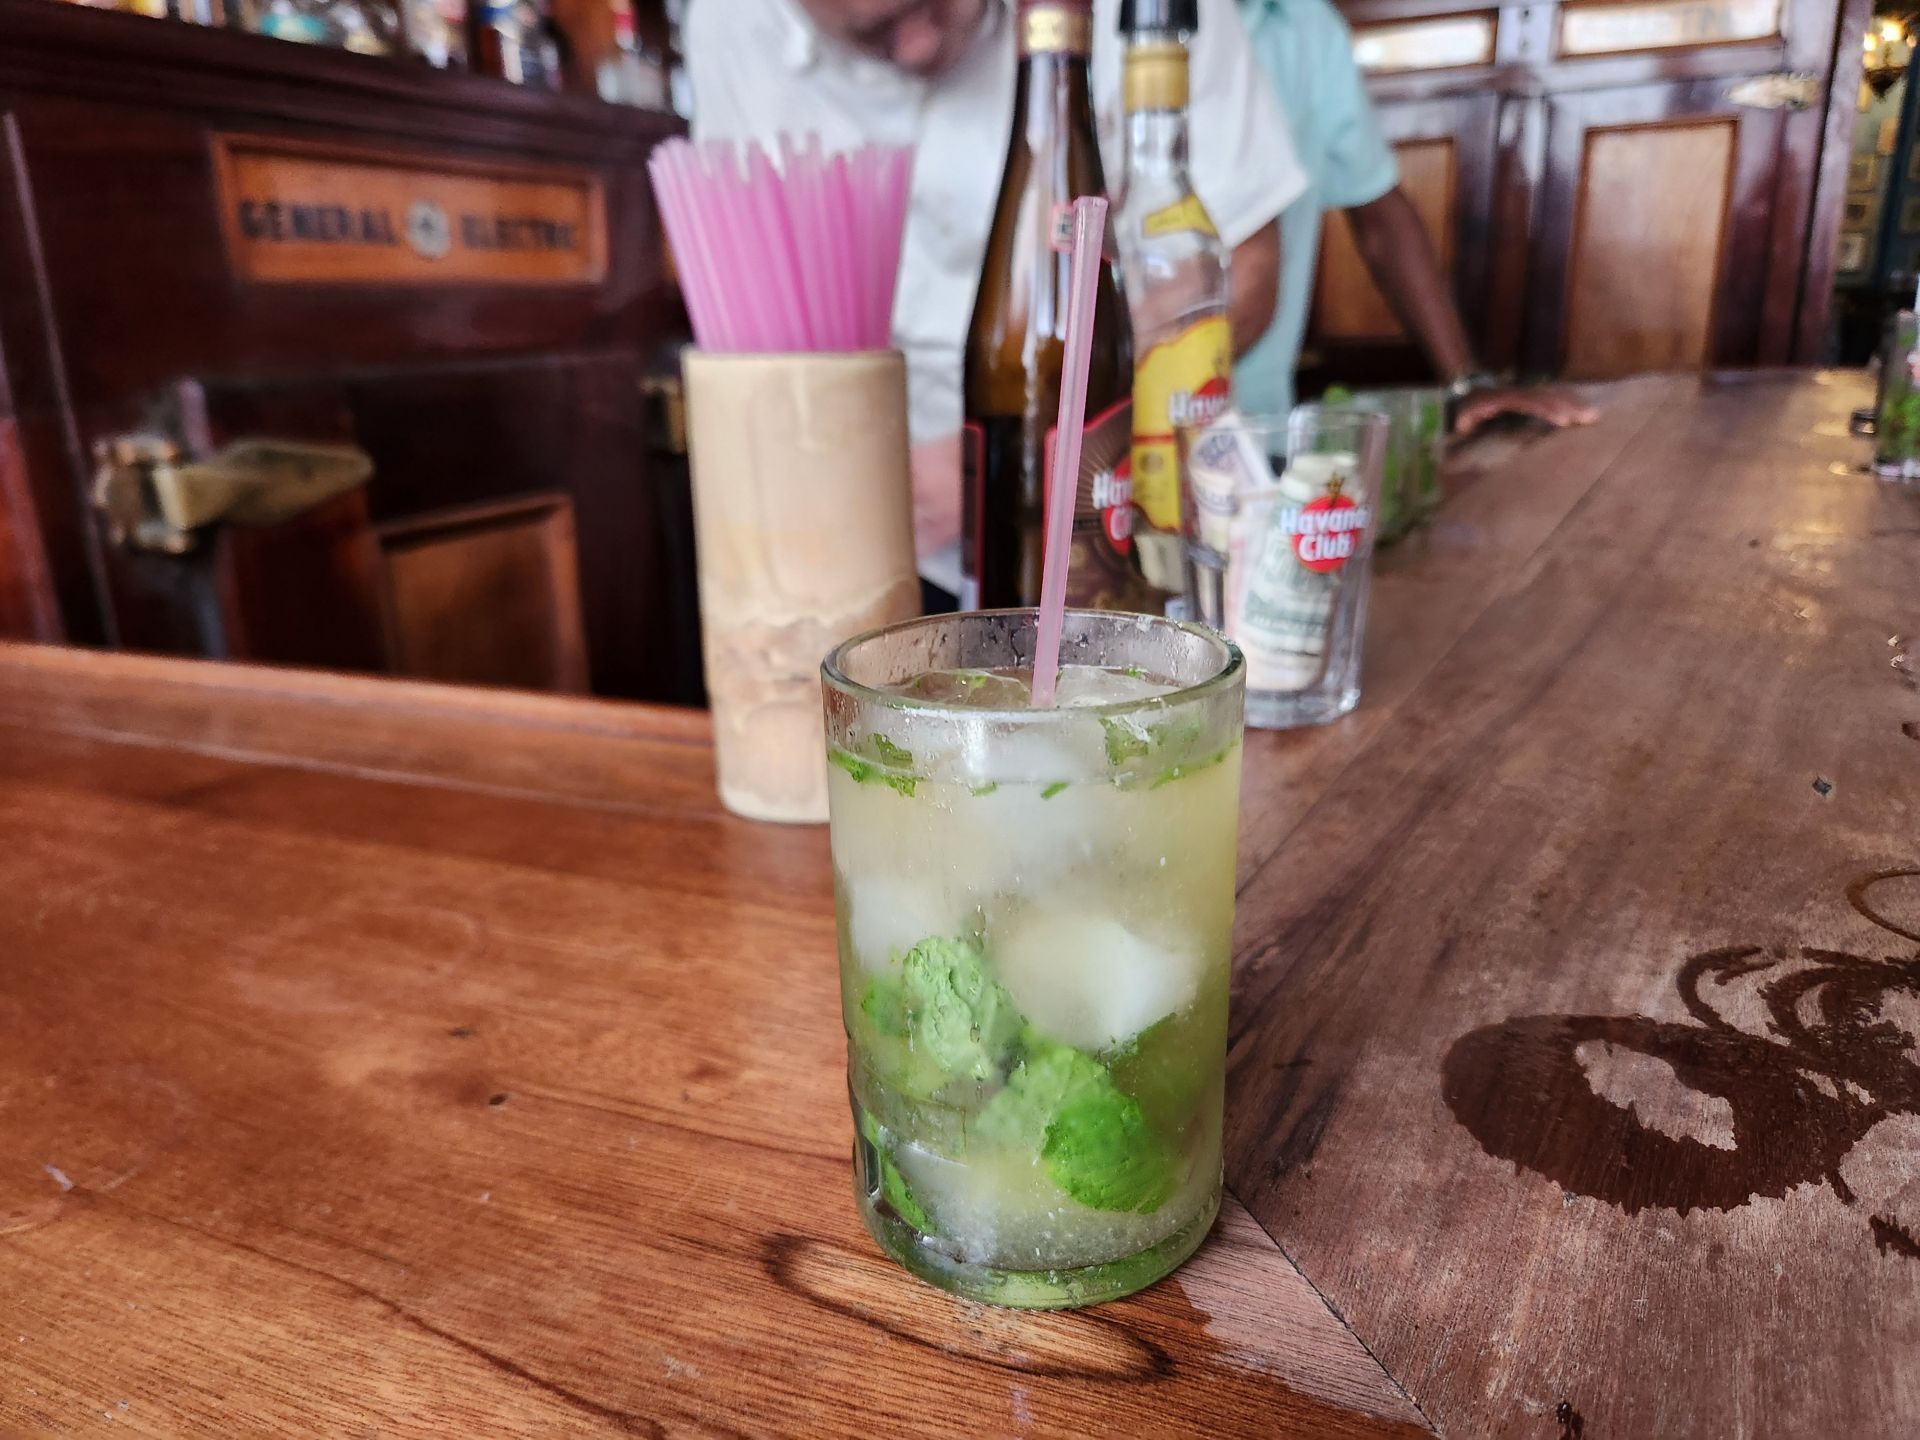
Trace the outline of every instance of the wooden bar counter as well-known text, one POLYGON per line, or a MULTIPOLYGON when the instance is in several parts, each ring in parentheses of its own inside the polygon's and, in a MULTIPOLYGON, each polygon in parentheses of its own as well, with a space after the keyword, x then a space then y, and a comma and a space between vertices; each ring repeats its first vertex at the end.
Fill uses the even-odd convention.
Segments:
POLYGON ((826 833, 737 822, 717 808, 704 717, 689 712, 56 649, 0 648, 0 1433, 647 1435, 1911 1436, 1920 1415, 1920 654, 1920 496, 1863 476, 1845 418, 1868 394, 1859 376, 1762 374, 1610 386, 1596 427, 1469 451, 1437 523, 1383 560, 1363 708, 1334 728, 1248 739, 1223 1221, 1195 1261, 1147 1293, 1085 1313, 1029 1316, 953 1302, 880 1259, 853 1211, 826 833))

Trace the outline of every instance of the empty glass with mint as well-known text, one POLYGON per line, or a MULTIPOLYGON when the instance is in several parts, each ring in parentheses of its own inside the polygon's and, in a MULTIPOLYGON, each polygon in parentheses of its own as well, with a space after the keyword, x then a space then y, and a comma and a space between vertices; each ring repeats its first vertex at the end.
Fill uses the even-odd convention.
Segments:
POLYGON ((848 641, 824 665, 831 829, 859 1203, 865 1223, 887 1253, 933 1284, 987 1303, 1031 1307, 1081 1306, 1138 1290, 1178 1266, 1202 1241, 1217 1211, 1244 683, 1240 652, 1209 630, 1155 617, 1068 611, 1056 708, 1029 707, 1035 616, 1031 610, 928 617, 848 641))

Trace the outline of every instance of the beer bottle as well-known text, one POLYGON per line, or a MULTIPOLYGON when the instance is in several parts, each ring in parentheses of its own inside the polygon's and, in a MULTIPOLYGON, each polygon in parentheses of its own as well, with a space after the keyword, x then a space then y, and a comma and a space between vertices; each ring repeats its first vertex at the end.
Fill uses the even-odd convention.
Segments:
MULTIPOLYGON (((1016 19, 1019 58, 1012 131, 965 352, 963 452, 963 606, 988 608, 1037 605, 1041 587, 1046 499, 1051 483, 1069 289, 1072 200, 1106 191, 1089 88, 1090 0, 1018 0, 1016 19)), ((1086 409, 1087 426, 1077 487, 1068 602, 1076 606, 1157 611, 1162 605, 1141 574, 1132 541, 1131 446, 1132 355, 1130 322, 1115 271, 1110 238, 1098 283, 1086 409)))
POLYGON ((1141 522, 1136 540, 1147 579, 1167 597, 1184 595, 1177 426, 1205 427, 1229 404, 1232 348, 1228 303, 1228 251, 1192 187, 1187 168, 1188 40, 1198 24, 1198 0, 1122 0, 1119 26, 1127 44, 1123 72, 1123 107, 1126 113, 1126 160, 1116 228, 1132 317, 1137 364, 1134 393, 1133 492, 1141 522))

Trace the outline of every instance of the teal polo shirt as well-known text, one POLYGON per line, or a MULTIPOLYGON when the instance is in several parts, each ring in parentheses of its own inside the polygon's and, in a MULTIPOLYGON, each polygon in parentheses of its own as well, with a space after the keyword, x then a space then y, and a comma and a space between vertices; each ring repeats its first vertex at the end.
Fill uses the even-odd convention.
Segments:
POLYGON ((1294 374, 1312 297, 1322 214, 1329 209, 1343 209, 1375 201, 1399 183, 1396 161, 1381 134, 1354 58, 1349 29, 1327 0, 1239 0, 1256 63, 1273 86, 1308 181, 1307 190, 1280 215, 1282 258, 1274 320, 1260 340, 1235 362, 1235 401, 1243 413, 1286 413, 1294 404, 1294 374))

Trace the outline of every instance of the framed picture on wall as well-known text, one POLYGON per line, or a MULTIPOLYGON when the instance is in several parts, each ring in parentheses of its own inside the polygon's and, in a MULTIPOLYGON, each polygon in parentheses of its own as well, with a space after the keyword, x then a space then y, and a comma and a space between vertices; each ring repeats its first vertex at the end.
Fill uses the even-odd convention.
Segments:
MULTIPOLYGON (((1872 190, 1878 176, 1879 160, 1877 156, 1869 154, 1855 154, 1850 157, 1847 186, 1850 191, 1872 190)), ((1915 147, 1915 158, 1920 158, 1920 147, 1915 147)))
POLYGON ((1865 268, 1867 253, 1867 235, 1858 231, 1841 231, 1836 251, 1836 269, 1845 272, 1859 271, 1865 268))
POLYGON ((1915 146, 1910 151, 1907 164, 1907 178, 1914 183, 1920 183, 1920 146, 1915 146))
POLYGON ((1863 229, 1870 225, 1874 206, 1873 197, 1850 196, 1844 200, 1842 222, 1843 226, 1850 229, 1863 229))
POLYGON ((1899 228, 1902 234, 1920 234, 1920 196, 1910 196, 1902 201, 1899 217, 1899 228))

